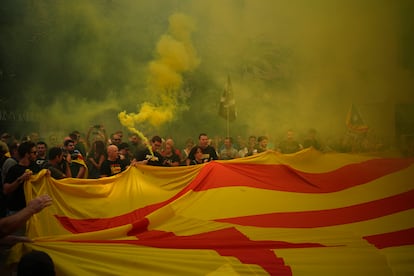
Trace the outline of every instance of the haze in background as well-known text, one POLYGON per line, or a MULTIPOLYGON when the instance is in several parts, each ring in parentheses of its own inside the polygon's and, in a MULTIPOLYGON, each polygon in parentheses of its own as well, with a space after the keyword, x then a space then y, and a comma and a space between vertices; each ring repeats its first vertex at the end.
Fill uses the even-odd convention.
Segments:
POLYGON ((39 132, 46 137, 49 132, 66 133, 74 129, 85 132, 90 125, 103 124, 110 132, 120 129, 128 131, 131 126, 147 137, 154 135, 170 136, 183 143, 187 137, 197 138, 200 132, 206 132, 211 136, 226 136, 226 121, 217 115, 219 102, 229 74, 231 79, 239 117, 230 126, 231 135, 268 135, 273 139, 281 139, 288 128, 293 128, 299 135, 311 127, 317 129, 322 137, 339 137, 344 135, 346 114, 352 103, 356 105, 372 134, 385 142, 392 142, 395 134, 395 105, 401 103, 413 103, 414 73, 414 21, 412 17, 414 5, 410 0, 388 1, 329 1, 223 0, 79 1, 62 1, 48 0, 38 1, 2 1, 0 13, 1 54, 0 102, 2 110, 30 111, 38 122, 39 132), (132 125, 123 126, 117 117, 120 113, 140 116, 132 125), (169 61, 168 72, 156 70, 165 60, 169 61), (161 81, 170 73, 175 76, 170 83, 161 81), (180 34, 174 30, 186 30, 180 34), (175 15, 182 19, 174 21, 175 15))

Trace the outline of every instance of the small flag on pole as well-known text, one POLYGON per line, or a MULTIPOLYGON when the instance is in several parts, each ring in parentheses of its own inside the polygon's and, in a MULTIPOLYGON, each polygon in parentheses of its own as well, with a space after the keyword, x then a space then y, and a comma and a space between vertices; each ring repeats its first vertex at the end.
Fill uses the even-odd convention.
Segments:
POLYGON ((357 108, 352 104, 351 108, 348 112, 346 119, 346 124, 349 130, 353 132, 359 133, 363 133, 367 131, 369 128, 364 122, 357 108))
POLYGON ((219 113, 220 116, 230 121, 232 121, 236 119, 237 114, 235 105, 235 101, 233 93, 232 88, 230 77, 231 76, 228 76, 227 83, 222 96, 220 100, 219 113))

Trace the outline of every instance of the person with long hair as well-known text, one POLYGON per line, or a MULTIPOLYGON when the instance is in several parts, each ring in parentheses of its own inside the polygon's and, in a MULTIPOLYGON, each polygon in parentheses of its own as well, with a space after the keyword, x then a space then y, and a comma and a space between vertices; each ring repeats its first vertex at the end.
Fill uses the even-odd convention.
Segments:
POLYGON ((89 178, 95 179, 100 178, 100 173, 101 167, 103 163, 106 159, 107 158, 105 144, 102 140, 97 140, 92 143, 91 149, 88 154, 87 158, 87 162, 89 171, 89 178))

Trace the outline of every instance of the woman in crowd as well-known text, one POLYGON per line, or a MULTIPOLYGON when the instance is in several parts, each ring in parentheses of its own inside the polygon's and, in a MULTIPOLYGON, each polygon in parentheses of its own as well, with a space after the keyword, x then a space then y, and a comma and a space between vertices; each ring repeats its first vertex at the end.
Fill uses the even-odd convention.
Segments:
POLYGON ((104 142, 100 140, 97 140, 93 142, 90 152, 89 152, 87 157, 87 161, 89 172, 89 178, 91 178, 95 179, 100 177, 100 171, 102 163, 106 160, 106 151, 104 142))

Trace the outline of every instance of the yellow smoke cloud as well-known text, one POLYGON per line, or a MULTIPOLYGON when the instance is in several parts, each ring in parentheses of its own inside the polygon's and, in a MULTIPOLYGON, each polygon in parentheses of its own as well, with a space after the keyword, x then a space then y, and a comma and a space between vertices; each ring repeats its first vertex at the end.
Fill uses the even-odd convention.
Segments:
POLYGON ((167 34, 162 35, 156 46, 156 51, 157 55, 156 59, 150 62, 148 66, 148 85, 147 90, 153 94, 158 102, 154 103, 145 102, 141 105, 139 113, 131 113, 127 114, 125 110, 117 115, 121 123, 132 131, 139 134, 143 138, 142 133, 135 129, 135 124, 147 122, 153 126, 158 127, 167 122, 172 121, 177 110, 177 97, 183 83, 183 73, 194 70, 198 66, 200 62, 191 41, 191 34, 195 29, 194 24, 190 17, 183 14, 173 14, 169 19, 169 28, 167 34))

